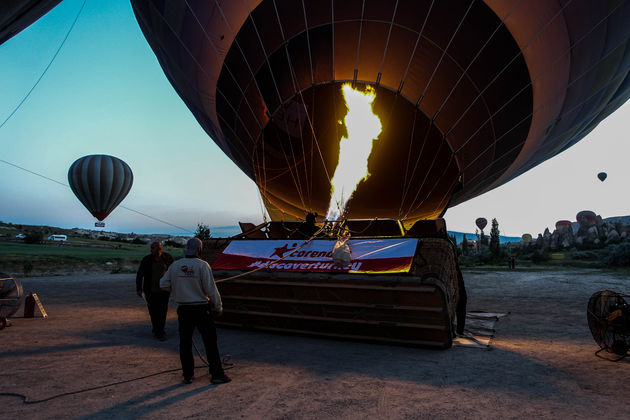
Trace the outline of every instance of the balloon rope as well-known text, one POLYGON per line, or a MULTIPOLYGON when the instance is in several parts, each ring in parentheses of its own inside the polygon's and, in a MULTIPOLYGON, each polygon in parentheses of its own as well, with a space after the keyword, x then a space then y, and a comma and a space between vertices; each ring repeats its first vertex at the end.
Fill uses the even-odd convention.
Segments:
POLYGON ((0 162, 4 163, 32 174, 40 177, 58 184, 68 188, 70 188, 69 185, 46 176, 33 171, 20 166, 7 161, 0 158, 0 162))
POLYGON ((58 47, 56 51, 47 65, 39 77, 31 88, 13 110, 7 117, 0 125, 0 130, 9 120, 19 109, 23 104, 30 96, 31 94, 38 85, 51 66, 61 50, 73 29, 85 5, 87 0, 84 0, 75 17, 71 25, 62 41, 58 47))
MULTIPOLYGON (((574 42, 571 45, 565 52, 552 62, 531 81, 518 92, 505 102, 503 106, 489 117, 458 149, 453 152, 456 154, 462 150, 487 123, 508 104, 513 100, 535 81, 548 72, 560 59, 588 37, 596 28, 607 20, 613 13, 618 8, 626 1, 624 0, 615 7, 603 18, 587 32, 574 42)), ((465 114, 489 87, 509 66, 518 56, 522 55, 523 51, 528 48, 561 13, 568 6, 569 2, 562 6, 561 10, 552 17, 550 21, 546 23, 542 29, 536 33, 525 46, 493 79, 479 94, 471 103, 464 112, 462 116, 465 114)), ((490 145, 481 152, 477 153, 477 157, 464 168, 460 168, 460 175, 482 156, 493 147, 506 135, 544 107, 544 105, 552 100, 548 100, 516 124, 509 130, 498 138, 490 145)), ((572 85, 583 76, 587 74, 602 61, 606 57, 616 50, 612 48, 609 53, 589 67, 585 72, 573 80, 567 87, 572 85)), ((502 155, 502 158, 523 145, 523 144, 518 144, 502 155)), ((462 118, 461 116, 448 131, 447 131, 444 138, 452 131, 462 118)), ((472 180, 480 176, 483 172, 479 172, 472 178, 467 180, 468 184, 472 180)), ((407 214, 418 208, 413 202, 407 214)), ((628 37, 618 44, 618 46, 627 42, 628 37)), ((562 94, 563 90, 551 99, 553 99, 562 94)), ((570 112, 565 112, 563 116, 570 112)), ((572 130, 568 129, 565 133, 572 130)), ((499 175, 502 170, 498 171, 499 175)), ((581 106, 585 101, 578 106, 581 106)))
MULTIPOLYGON (((239 44, 235 34, 232 28, 221 7, 216 0, 215 0, 215 4, 223 19, 226 25, 230 31, 234 39, 234 43, 239 50, 252 77, 254 83, 259 92, 262 92, 260 88, 249 63, 239 44)), ((292 170, 292 166, 287 161, 287 165, 291 172, 290 172, 292 177, 301 201, 303 202, 303 195, 299 184, 296 180, 293 174, 292 170)), ((193 15, 204 32, 205 34, 205 29, 197 17, 194 11, 186 0, 186 5, 191 14, 193 15)), ((162 18, 166 24, 171 30, 175 36, 179 38, 177 34, 171 27, 168 22, 159 11, 155 10, 162 18)), ((241 89, 236 79, 232 76, 242 95, 245 97, 245 95, 241 89)), ((205 69, 198 63, 197 64, 201 71, 205 73, 205 69)), ((195 58, 191 52, 187 50, 188 54, 197 62, 195 58)), ((210 43, 212 45, 210 38, 206 33, 206 38, 210 43)), ((227 103, 230 103, 229 99, 222 94, 225 98, 227 103)), ((244 127, 246 126, 239 117, 239 120, 244 127)), ((179 41, 185 49, 184 42, 179 41)), ((239 113, 234 109, 235 115, 239 115, 239 113)), ((266 103, 264 108, 269 109, 266 103)), ((262 131, 260 124, 256 118, 257 122, 262 131)), ((256 141, 252 139, 255 147, 256 141)), ((283 153, 286 160, 286 153, 283 153)), ((218 86, 216 91, 219 91, 218 86)), ((246 102, 249 104, 247 100, 246 102)))
POLYGON ((282 257, 274 260, 269 261, 259 267, 249 271, 225 278, 220 279, 215 281, 215 283, 219 283, 239 278, 264 269, 270 265, 276 263, 285 259, 295 252, 303 248, 319 235, 325 228, 326 224, 324 223, 320 229, 316 232, 301 245, 293 250, 289 253, 282 257))
MULTIPOLYGON (((264 148, 265 147, 264 136, 261 141, 263 150, 262 176, 263 180, 263 189, 261 189, 258 181, 261 171, 257 168, 260 168, 260 164, 258 159, 258 155, 255 151, 252 154, 252 166, 255 172, 255 181, 259 191, 258 198, 263 220, 267 221, 267 213, 263 204, 263 192, 266 188, 266 180, 264 148), (255 157, 256 162, 253 161, 255 157)), ((185 2, 186 6, 194 18, 203 33, 206 40, 214 52, 221 61, 224 57, 220 54, 211 38, 208 34, 204 25, 202 25, 198 17, 190 5, 187 0, 185 2)), ((243 97, 246 97, 240 85, 236 82, 236 78, 226 63, 223 64, 226 71, 235 83, 243 97)), ((231 103, 223 92, 217 87, 217 92, 225 98, 227 104, 231 107, 235 115, 239 116, 239 122, 244 123, 240 117, 240 113, 235 110, 231 103)), ((245 100, 245 103, 249 109, 250 113, 255 116, 255 114, 249 102, 245 100)), ((257 118, 254 119, 261 130, 263 128, 257 118)), ((256 147, 256 141, 249 135, 250 139, 256 147)), ((225 124, 225 127, 229 127, 229 124, 225 124)), ((234 132, 235 138, 239 138, 234 132)))
MULTIPOLYGON (((438 69, 447 53, 448 49, 452 43, 459 31, 475 2, 474 0, 470 2, 470 3, 462 18, 461 18, 457 27, 451 36, 448 43, 442 51, 442 55, 434 67, 433 71, 427 82, 423 91, 416 105, 418 106, 424 97, 432 81, 436 74, 438 69)), ((434 120, 440 110, 439 108, 434 116, 434 120)))
MULTIPOLYGON (((477 157, 469 163, 466 167, 462 168, 462 173, 468 169, 485 153, 504 137, 521 124, 537 113, 544 109, 546 105, 562 93, 560 91, 557 95, 552 97, 547 101, 541 104, 497 139, 484 150, 477 154, 477 157)), ((557 118, 561 119, 565 116, 570 114, 588 102, 602 91, 608 89, 611 84, 617 83, 616 79, 613 79, 592 93, 582 101, 564 112, 557 118)), ((610 55, 614 53, 618 47, 629 41, 630 37, 627 37, 614 47, 610 49, 610 52, 602 57, 591 65, 587 70, 577 77, 570 83, 566 86, 571 86, 589 73, 610 55)), ((522 146, 522 144, 517 144, 501 155, 497 160, 499 160, 513 152, 522 146)), ((574 131, 574 127, 569 127, 563 132, 558 134, 556 137, 561 137, 569 133, 574 131)), ((600 114, 600 110, 596 110, 589 114, 587 120, 590 120, 600 114)), ((503 167, 487 177, 490 178, 500 175, 505 170, 503 167)), ((483 174, 483 172, 479 172, 474 176, 466 181, 471 182, 483 174)), ((419 205, 414 208, 409 210, 408 214, 419 207, 419 205)))
MULTIPOLYGON (((462 150, 486 124, 506 106, 517 97, 526 89, 552 69, 562 58, 571 52, 574 48, 588 37, 596 28, 607 20, 617 8, 627 0, 625 0, 611 10, 608 15, 603 18, 586 33, 571 44, 559 57, 552 61, 528 83, 508 100, 485 121, 480 126, 474 133, 469 136, 464 143, 455 150, 456 154, 462 150)), ((595 66, 593 65, 588 68, 586 72, 574 79, 567 87, 571 86, 577 80, 590 71, 595 66)), ((460 118, 449 130, 444 136, 448 136, 461 119, 461 115, 460 118)), ((462 116, 470 109, 476 100, 476 98, 464 112, 462 116)), ((614 52, 613 48, 604 56, 607 56, 614 52)), ((499 75, 497 75, 484 90, 485 91, 490 85, 499 75)), ((616 46, 626 43, 627 38, 616 46)), ((603 60, 601 59, 594 63, 597 65, 603 60)), ((529 46, 534 40, 533 38, 528 45, 529 46)), ((504 67, 500 74, 508 67, 504 67)), ((566 92, 564 88, 560 93, 566 92)), ((518 126, 521 122, 511 128, 518 126)), ((531 112, 528 117, 534 114, 531 112)), ((496 144, 497 140, 496 141, 492 144, 496 144)), ((484 92, 482 91, 480 95, 484 92)))
MULTIPOLYGON (((492 85, 512 64, 516 59, 523 55, 523 51, 529 48, 549 27, 553 21, 560 16, 564 17, 563 13, 564 9, 570 5, 573 0, 569 0, 563 5, 539 31, 535 33, 531 39, 521 48, 519 48, 519 52, 504 66, 502 70, 497 73, 484 89, 482 89, 469 105, 461 114, 460 116, 445 134, 446 137, 450 134, 476 102, 492 85)), ((569 52, 572 49, 575 44, 574 44, 569 48, 569 52)))
MULTIPOLYGON (((517 0, 512 6, 506 15, 502 17, 500 22, 469 64, 462 72, 460 77, 431 119, 430 125, 425 133, 425 137, 421 151, 416 160, 410 179, 409 183, 405 182, 399 212, 399 218, 406 219, 414 206, 416 201, 430 171, 426 171, 422 186, 417 191, 413 201, 410 205, 408 211, 402 216, 404 202, 411 187, 411 182, 416 172, 429 131, 435 120, 460 82, 467 73, 469 69, 504 23, 504 22, 513 12, 518 4, 522 0, 517 0)), ((456 30, 450 39, 448 44, 444 50, 440 59, 434 68, 433 72, 421 95, 417 105, 421 102, 438 68, 445 56, 448 48, 452 42, 472 7, 472 1, 462 18, 456 30)), ((447 143, 450 148, 450 143, 446 142, 446 137, 444 136, 440 145, 440 150, 443 143, 447 143)), ((449 160, 449 165, 444 166, 445 172, 451 164, 449 160)), ((430 194, 429 192, 422 201, 422 204, 430 194)), ((410 141, 410 151, 413 138, 411 136, 410 141)), ((435 161, 435 157, 430 167, 432 168, 435 161)), ((436 183, 431 189, 431 193, 435 188, 436 183)), ((451 148, 451 154, 455 153, 451 148)), ((442 203, 443 199, 439 202, 442 203)))
POLYGON ((412 52, 398 89, 398 92, 402 91, 403 86, 410 68, 418 46, 422 38, 423 33, 436 0, 432 0, 430 6, 428 10, 417 38, 412 52))
MULTIPOLYGON (((251 9, 246 5, 248 9, 249 15, 248 17, 251 21, 262 51, 265 56, 265 61, 269 70, 276 93, 280 104, 282 104, 282 97, 279 91, 278 84, 270 63, 270 60, 257 27, 254 21, 251 9)), ((303 207, 307 208, 304 200, 304 193, 298 172, 298 164, 293 147, 293 143, 289 131, 287 118, 284 118, 284 124, 291 151, 291 156, 293 160, 293 165, 296 173, 293 179, 303 207)), ((302 150, 304 165, 304 169, 306 172, 304 149, 304 142, 302 137, 302 150)), ((308 174, 305 172, 306 181, 308 181, 308 174)), ((283 154, 287 157, 283 147, 283 154)), ((310 55, 310 46, 309 48, 309 57, 310 55)))
MULTIPOLYGON (((161 17, 165 25, 169 28, 173 35, 180 43, 184 49, 195 63, 201 73, 203 73, 209 80, 210 77, 203 66, 197 61, 195 57, 188 49, 168 22, 152 2, 148 3, 153 9, 153 11, 156 15, 161 17)), ((245 126, 240 114, 233 106, 233 105, 229 99, 221 90, 217 88, 217 92, 225 99, 226 103, 233 111, 235 116, 244 128, 245 126)), ((195 86, 188 76, 184 80, 190 85, 191 89, 195 89, 195 86)), ((136 12, 136 16, 139 17, 144 25, 149 26, 146 20, 142 19, 142 14, 136 12)), ((247 149, 240 140, 240 137, 234 134, 234 138, 240 142, 241 148, 247 150, 247 149)), ((253 145, 255 145, 255 141, 250 135, 248 130, 244 130, 253 145)), ((260 123, 257 118, 253 118, 260 129, 261 127, 260 123)), ((233 151, 231 149, 227 149, 226 154, 231 155, 233 151)), ((229 124, 222 124, 222 127, 229 127, 229 124)), ((251 108, 250 106, 250 112, 255 115, 251 108)), ((225 151, 224 147, 220 145, 221 148, 225 151)), ((222 117, 218 114, 216 115, 220 118, 222 117)), ((136 8, 132 3, 132 7, 136 8)), ((214 47, 212 43, 209 44, 214 47)))
MULTIPOLYGON (((447 45, 442 51, 442 55, 434 67, 433 71, 416 104, 416 108, 417 110, 430 84, 446 54, 449 47, 457 34, 475 1, 471 1, 466 11, 460 20, 458 26, 451 36, 447 45)), ((410 183, 403 185, 403 194, 400 205, 399 218, 402 211, 402 206, 411 187, 411 181, 414 177, 420 161, 424 147, 431 128, 440 111, 439 109, 431 118, 430 123, 426 129, 422 147, 414 165, 413 170, 409 179, 410 183)), ((409 60, 407 70, 406 70, 400 85, 399 90, 401 89, 414 56, 418 44, 422 37, 423 31, 428 19, 433 6, 433 1, 426 17, 414 47, 414 50, 409 60)), ((427 171, 422 184, 423 186, 429 171, 427 171)), ((410 139, 410 149, 413 142, 413 136, 410 139)), ((435 155, 431 166, 432 167, 435 160, 435 155)), ((421 188, 417 190, 419 194, 421 188)), ((407 218, 407 214, 403 217, 407 218)))
MULTIPOLYGON (((4 163, 32 174, 53 182, 70 189, 70 186, 64 183, 54 179, 25 168, 2 159, 0 159, 0 162, 4 163)), ((184 231, 190 233, 195 233, 187 229, 157 218, 141 212, 122 205, 117 206, 132 212, 136 213, 151 219, 157 221, 184 231)))
MULTIPOLYGON (((431 119, 431 122, 425 133, 425 141, 431 126, 450 97, 450 96, 459 82, 460 82, 468 69, 481 53, 481 52, 487 45, 502 25, 504 25, 504 21, 510 16, 515 9, 517 4, 522 0, 517 0, 513 5, 509 12, 501 18, 501 22, 500 22, 473 59, 467 68, 463 70, 459 80, 456 83, 447 97, 442 103, 431 119)), ((401 203, 399 213, 399 218, 402 213, 402 208, 407 195, 411 187, 411 181, 409 183, 405 183, 403 189, 403 198, 401 199, 401 203)), ((454 34, 452 35, 448 45, 451 43, 462 24, 464 19, 468 13, 472 4, 472 2, 468 9, 462 18, 458 27, 454 34)), ((409 209, 402 218, 406 219, 414 206, 420 191, 418 190, 413 202, 409 205, 409 209)), ((422 152, 417 157, 410 181, 414 176, 420 160, 422 152)), ((442 56, 439 61, 435 67, 431 78, 432 78, 444 57, 446 53, 447 46, 444 50, 442 56)), ((408 65, 410 65, 414 55, 415 55, 415 46, 414 49, 414 53, 411 54, 410 60, 408 65)), ((424 92, 418 100, 418 105, 424 97, 424 92)), ((401 83, 401 88, 406 78, 406 72, 401 83)), ((428 87, 431 81, 430 79, 425 88, 425 92, 428 87)), ((413 139, 414 138, 410 138, 410 149, 413 139)), ((428 19, 428 14, 422 27, 426 24, 426 19, 428 19)), ((446 136, 443 137, 443 142, 446 142, 446 136)), ((423 181, 423 185, 426 180, 426 175, 423 181)), ((418 42, 421 36, 422 30, 421 32, 417 42, 418 42)), ((448 168, 448 166, 445 166, 445 172, 448 168)), ((450 153, 454 153, 452 149, 450 153)), ((504 71, 502 70, 499 74, 500 74, 504 71)), ((431 7, 434 5, 432 3, 431 7)), ((429 9, 430 14, 431 9, 429 9)), ((462 172, 460 169, 460 174, 462 172)), ((424 142, 423 147, 424 149, 424 142)))
MULTIPOLYGON (((519 4, 520 4, 521 0, 516 0, 507 13, 501 18, 500 22, 492 33, 481 47, 465 69, 463 71, 456 83, 454 84, 449 93, 441 104, 437 109, 441 111, 449 100, 451 96, 459 85, 463 78, 467 75, 469 70, 494 37, 501 27, 505 25, 505 21, 509 18, 516 9, 519 4)), ((449 132, 453 130, 451 129, 449 132)))

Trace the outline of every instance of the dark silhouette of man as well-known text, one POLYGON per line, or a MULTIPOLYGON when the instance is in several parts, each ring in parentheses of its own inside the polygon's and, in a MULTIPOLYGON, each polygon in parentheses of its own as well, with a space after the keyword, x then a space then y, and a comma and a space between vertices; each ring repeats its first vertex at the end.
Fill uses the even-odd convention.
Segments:
POLYGON ((315 223, 317 214, 312 213, 308 213, 305 218, 305 222, 302 223, 297 231, 307 238, 309 238, 316 234, 319 229, 315 223))
POLYGON ((162 252, 162 243, 157 241, 150 244, 151 253, 142 259, 136 277, 136 287, 137 295, 145 298, 152 324, 152 334, 160 341, 165 341, 165 325, 168 308, 168 304, 170 293, 160 289, 160 279, 174 260, 170 254, 162 252))

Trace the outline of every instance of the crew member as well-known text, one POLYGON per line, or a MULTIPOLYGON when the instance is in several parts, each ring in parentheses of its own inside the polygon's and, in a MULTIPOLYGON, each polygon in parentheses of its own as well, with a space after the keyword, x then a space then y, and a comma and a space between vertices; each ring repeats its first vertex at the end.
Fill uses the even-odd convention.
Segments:
POLYGON ((316 221, 317 213, 307 213, 305 220, 299 227, 297 231, 307 238, 311 237, 317 233, 319 229, 315 223, 316 221))
POLYGON ((159 341, 165 341, 165 325, 168 308, 169 292, 160 289, 160 279, 174 260, 171 255, 162 251, 162 246, 161 242, 157 241, 150 244, 151 253, 142 259, 136 277, 136 287, 137 295, 145 298, 150 316, 152 325, 152 333, 159 341))
POLYGON ((184 383, 188 384, 192 382, 194 375, 194 361, 192 351, 192 343, 194 328, 198 328, 204 343, 212 384, 228 383, 231 379, 224 373, 219 354, 216 331, 211 312, 215 312, 219 317, 223 313, 221 298, 217 289, 209 264, 199 258, 203 243, 197 238, 191 238, 187 243, 185 251, 186 257, 174 262, 160 280, 161 289, 167 290, 173 294, 173 300, 177 303, 180 343, 180 357, 183 373, 184 383))

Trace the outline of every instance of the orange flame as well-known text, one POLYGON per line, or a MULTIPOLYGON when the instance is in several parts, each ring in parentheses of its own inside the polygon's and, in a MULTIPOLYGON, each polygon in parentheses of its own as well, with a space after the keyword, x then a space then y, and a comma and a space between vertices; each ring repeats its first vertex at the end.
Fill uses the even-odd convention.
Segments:
POLYGON ((354 89, 349 83, 342 85, 342 91, 348 110, 344 122, 347 129, 347 137, 342 137, 340 144, 339 160, 331 182, 331 198, 327 215, 327 220, 337 220, 344 212, 345 208, 359 184, 370 176, 367 165, 372 148, 373 142, 379 135, 382 129, 380 118, 372 111, 372 104, 375 98, 375 90, 368 86, 365 92, 354 89))

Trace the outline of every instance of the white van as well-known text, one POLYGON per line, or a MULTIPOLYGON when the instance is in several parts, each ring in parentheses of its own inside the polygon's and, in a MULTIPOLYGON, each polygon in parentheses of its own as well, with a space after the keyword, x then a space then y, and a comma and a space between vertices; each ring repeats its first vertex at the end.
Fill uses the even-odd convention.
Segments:
POLYGON ((58 241, 65 241, 67 240, 67 236, 65 235, 57 234, 53 234, 48 237, 47 240, 58 241))

